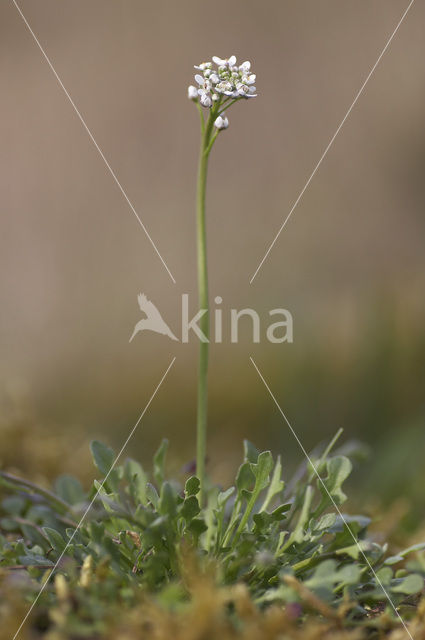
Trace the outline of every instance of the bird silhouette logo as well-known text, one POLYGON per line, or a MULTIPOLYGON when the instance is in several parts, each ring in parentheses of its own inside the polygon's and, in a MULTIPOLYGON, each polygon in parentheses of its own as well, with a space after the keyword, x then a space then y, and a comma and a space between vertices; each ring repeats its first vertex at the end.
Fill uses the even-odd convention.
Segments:
POLYGON ((136 324, 132 335, 129 341, 130 343, 137 333, 145 330, 149 330, 167 336, 175 341, 179 341, 164 320, 156 307, 144 294, 140 293, 137 297, 139 306, 141 310, 147 317, 140 320, 136 324))

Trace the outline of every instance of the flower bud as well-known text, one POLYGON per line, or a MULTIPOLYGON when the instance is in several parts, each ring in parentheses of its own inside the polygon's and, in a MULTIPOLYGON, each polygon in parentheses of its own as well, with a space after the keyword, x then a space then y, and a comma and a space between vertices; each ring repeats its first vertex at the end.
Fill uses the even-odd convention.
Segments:
POLYGON ((203 92, 200 97, 200 101, 201 105, 207 108, 211 107, 212 105, 212 100, 210 96, 207 93, 203 92))
POLYGON ((217 129, 221 130, 223 129, 227 129, 229 125, 229 122, 227 117, 223 115, 224 116, 218 116, 214 123, 217 129))
POLYGON ((198 97, 198 92, 196 88, 192 85, 191 84, 188 88, 188 98, 192 100, 196 100, 198 97))

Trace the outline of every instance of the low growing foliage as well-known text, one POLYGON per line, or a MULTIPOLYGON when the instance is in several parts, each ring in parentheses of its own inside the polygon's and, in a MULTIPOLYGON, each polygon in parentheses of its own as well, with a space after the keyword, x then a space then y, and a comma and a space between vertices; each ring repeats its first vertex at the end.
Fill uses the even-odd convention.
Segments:
POLYGON ((399 621, 387 598, 408 617, 422 590, 425 571, 424 543, 390 555, 387 544, 380 544, 368 536, 369 519, 362 515, 337 515, 330 497, 339 507, 347 500, 342 487, 352 468, 350 460, 342 455, 331 455, 332 445, 319 457, 312 458, 315 467, 324 481, 326 492, 309 465, 304 466, 287 486, 283 480, 281 458, 274 460, 270 451, 259 453, 252 444, 245 442, 244 457, 233 486, 225 489, 206 484, 202 506, 199 502, 200 479, 191 475, 182 486, 166 477, 167 441, 163 442, 155 455, 151 476, 133 459, 111 469, 116 454, 106 445, 94 441, 90 448, 100 477, 86 493, 77 479, 69 476, 59 477, 52 492, 2 471, 0 475, 3 492, 0 544, 0 568, 7 591, 18 587, 30 604, 44 580, 50 580, 36 606, 38 616, 48 610, 46 626, 61 628, 74 635, 106 633, 112 624, 111 615, 115 608, 129 612, 143 601, 150 611, 189 612, 197 592, 194 583, 206 585, 216 593, 218 605, 232 625, 237 617, 236 601, 242 597, 262 616, 274 611, 284 612, 285 620, 325 619, 346 628, 357 626, 378 628, 383 624, 393 626, 399 621))

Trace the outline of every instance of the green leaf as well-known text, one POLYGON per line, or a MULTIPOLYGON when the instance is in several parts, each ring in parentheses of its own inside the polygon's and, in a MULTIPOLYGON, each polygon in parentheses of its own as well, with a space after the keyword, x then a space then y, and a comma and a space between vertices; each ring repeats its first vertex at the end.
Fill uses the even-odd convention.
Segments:
POLYGON ((309 485, 306 489, 304 500, 301 512, 292 536, 294 541, 299 543, 303 541, 304 537, 304 531, 306 527, 308 521, 310 517, 310 509, 314 493, 313 491, 313 487, 309 485))
POLYGON ((59 532, 53 529, 48 527, 44 527, 43 530, 47 537, 53 549, 61 553, 63 552, 66 546, 66 543, 59 532))
POLYGON ((146 488, 146 494, 147 498, 151 503, 156 510, 158 509, 159 500, 159 496, 155 488, 151 483, 147 483, 146 488))
POLYGON ((281 505, 272 511, 270 515, 272 517, 273 521, 281 521, 285 516, 286 518, 286 513, 290 510, 292 505, 288 503, 289 504, 285 504, 281 505))
POLYGON ((395 586, 391 586, 391 591, 397 593, 401 593, 407 595, 411 595, 415 594, 419 592, 423 589, 424 585, 424 581, 423 577, 417 574, 411 574, 401 580, 401 582, 395 586))
POLYGON ((337 584, 355 584, 359 582, 360 578, 360 567, 355 564, 349 564, 339 568, 336 561, 331 559, 321 562, 316 568, 312 577, 305 581, 305 585, 312 590, 316 590, 325 587, 331 587, 337 584))
POLYGON ((259 452, 252 443, 247 440, 244 440, 243 445, 244 443, 244 460, 245 462, 256 463, 258 459, 259 455, 259 452))
POLYGON ((165 461, 166 455, 168 448, 168 444, 169 444, 167 439, 163 439, 160 446, 154 456, 153 461, 153 472, 155 481, 160 488, 163 483, 165 476, 165 461))
POLYGON ((314 527, 315 532, 316 531, 320 531, 328 529, 334 526, 334 525, 336 521, 336 514, 334 513, 328 513, 323 515, 314 527))
POLYGON ((341 504, 347 499, 341 488, 343 483, 350 474, 352 470, 352 465, 349 459, 344 456, 335 456, 327 461, 327 477, 324 481, 327 490, 326 492, 321 482, 318 483, 319 488, 325 499, 331 496, 337 505, 341 504))
POLYGON ((188 529, 194 534, 198 536, 205 532, 207 530, 207 526, 205 522, 202 518, 193 518, 188 526, 188 529))
POLYGON ((384 562, 385 565, 391 565, 396 564, 404 560, 403 556, 399 555, 394 555, 386 558, 384 562))
POLYGON ((418 543, 411 546, 399 552, 398 555, 402 556, 403 558, 405 557, 412 552, 421 551, 425 549, 425 542, 423 543, 418 543))
POLYGON ((338 572, 338 579, 339 583, 342 583, 348 585, 356 585, 359 583, 361 575, 361 570, 359 565, 355 564, 349 564, 341 567, 338 572))
POLYGON ((284 487, 284 483, 281 478, 282 468, 280 456, 278 456, 276 464, 273 473, 272 478, 270 483, 262 506, 259 512, 265 511, 274 497, 283 491, 284 487))
POLYGON ((258 494, 265 488, 266 488, 269 482, 269 475, 273 468, 273 460, 272 455, 270 451, 265 451, 260 453, 256 463, 250 463, 251 470, 254 475, 256 481, 254 491, 258 494))
POLYGON ((169 482, 164 482, 161 488, 160 498, 158 505, 158 510, 161 514, 165 515, 174 516, 176 509, 176 498, 172 487, 169 482))
POLYGON ((198 501, 195 495, 191 495, 185 499, 180 512, 187 522, 191 520, 200 513, 200 509, 198 501))
POLYGON ((120 511, 120 507, 114 499, 115 498, 114 494, 107 492, 105 484, 95 480, 93 484, 94 488, 98 494, 98 496, 102 502, 103 505, 106 511, 110 513, 120 511))
POLYGON ((362 531, 366 530, 372 520, 368 517, 360 515, 342 514, 343 518, 335 513, 335 523, 331 526, 332 532, 343 531, 347 531, 347 523, 349 526, 353 533, 358 535, 362 531))
POLYGON ((12 518, 6 517, 7 518, 2 518, 0 521, 0 527, 6 531, 15 531, 20 528, 16 521, 12 518))
POLYGON ((234 492, 236 487, 232 486, 225 491, 224 492, 220 492, 217 497, 217 504, 219 508, 221 508, 226 504, 228 500, 234 492))
POLYGON ((102 522, 91 521, 89 527, 91 540, 98 545, 102 545, 105 535, 105 524, 102 522))
POLYGON ((243 492, 252 490, 255 482, 255 479, 251 469, 251 464, 248 462, 244 462, 239 468, 236 479, 236 486, 238 493, 239 497, 243 497, 243 492))
POLYGON ((58 495, 70 505, 75 505, 84 502, 86 495, 81 484, 77 478, 69 475, 62 475, 55 481, 55 490, 58 495))
POLYGON ((261 511, 253 516, 253 520, 255 524, 258 531, 263 531, 268 527, 275 522, 279 522, 283 520, 286 516, 286 512, 291 509, 291 504, 285 504, 276 508, 272 513, 262 512, 261 511))
POLYGON ((361 540, 354 544, 340 548, 336 549, 335 552, 338 555, 343 555, 345 554, 358 561, 360 555, 363 557, 363 553, 373 550, 373 543, 367 540, 361 540))
POLYGON ((134 502, 136 505, 140 503, 145 505, 147 502, 146 488, 147 484, 147 476, 141 464, 131 459, 127 459, 125 463, 124 472, 126 478, 129 484, 129 489, 134 502))
POLYGON ((46 565, 53 566, 54 564, 53 562, 42 555, 29 553, 27 555, 18 557, 21 564, 26 566, 33 565, 46 565))
POLYGON ((90 445, 91 451, 93 458, 95 464, 98 470, 105 476, 109 473, 115 459, 115 455, 113 450, 104 444, 98 441, 92 441, 90 445))
POLYGON ((9 514, 18 516, 22 514, 25 508, 26 501, 23 497, 19 496, 13 496, 13 495, 5 498, 2 502, 2 509, 9 514))
POLYGON ((382 568, 378 570, 376 574, 382 584, 385 585, 389 586, 393 577, 393 571, 391 568, 387 567, 382 567, 382 568))
MULTIPOLYGON (((237 483, 238 485, 238 479, 241 488, 246 480, 246 471, 242 471, 245 467, 245 465, 249 465, 250 470, 255 479, 255 484, 252 492, 248 492, 248 502, 244 513, 236 530, 232 545, 235 546, 242 532, 248 524, 250 516, 254 508, 259 495, 269 482, 269 474, 273 467, 273 460, 270 451, 260 453, 256 463, 244 463, 241 467, 238 474, 237 483)), ((243 495, 246 490, 238 487, 238 491, 243 495)))
POLYGON ((195 496, 198 494, 200 487, 200 482, 199 478, 195 476, 190 476, 192 477, 188 478, 185 484, 185 495, 186 497, 195 496))

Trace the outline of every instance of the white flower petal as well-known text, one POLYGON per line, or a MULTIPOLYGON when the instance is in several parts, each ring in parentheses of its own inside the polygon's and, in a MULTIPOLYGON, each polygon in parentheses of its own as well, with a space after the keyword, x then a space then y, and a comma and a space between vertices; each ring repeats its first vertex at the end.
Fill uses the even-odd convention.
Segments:
POLYGON ((204 77, 199 74, 196 74, 195 76, 195 80, 199 85, 203 85, 205 80, 204 77))
POLYGON ((227 61, 220 58, 217 56, 213 56, 212 59, 214 63, 220 66, 221 65, 225 65, 227 61))
POLYGON ((197 99, 198 95, 198 91, 197 88, 192 85, 191 84, 188 88, 188 98, 194 100, 192 99, 197 99))
POLYGON ((235 65, 236 63, 236 56, 232 55, 228 60, 228 65, 231 67, 235 65))

